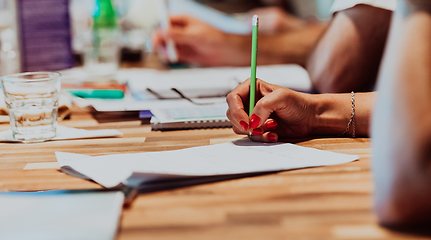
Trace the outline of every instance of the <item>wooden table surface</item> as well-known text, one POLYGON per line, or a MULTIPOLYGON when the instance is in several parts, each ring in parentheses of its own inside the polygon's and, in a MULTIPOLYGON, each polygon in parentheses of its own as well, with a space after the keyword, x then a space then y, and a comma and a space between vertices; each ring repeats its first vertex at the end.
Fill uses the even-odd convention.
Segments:
MULTIPOLYGON (((278 173, 200 185, 139 195, 129 208, 124 208, 118 233, 117 240, 148 239, 275 239, 431 239, 410 234, 396 232, 380 227, 377 223, 372 211, 372 198, 373 186, 370 168, 370 138, 320 138, 294 142, 298 145, 342 153, 359 155, 360 159, 354 162, 340 165, 288 171, 278 173)), ((101 123, 95 120, 92 115, 83 110, 74 108, 70 119, 62 121, 60 125, 91 130, 100 129, 117 129, 125 135, 120 138, 109 138, 59 141, 31 144, 0 143, 0 191, 101 188, 98 184, 66 175, 57 168, 45 169, 22 170, 29 163, 56 163, 54 152, 59 151, 84 154, 94 156, 110 154, 173 150, 220 143, 242 138, 229 129, 218 129, 152 132, 150 125, 136 121, 101 123)), ((142 62, 121 64, 124 68, 143 67, 162 69, 165 67, 155 57, 150 55, 142 62)), ((0 124, 0 131, 10 129, 9 124, 0 124)))
MULTIPOLYGON (((361 160, 350 163, 334 166, 303 169, 182 188, 139 195, 130 207, 123 210, 119 231, 117 239, 125 240, 134 239, 422 239, 419 237, 395 232, 379 227, 372 212, 372 197, 373 186, 370 171, 370 140, 365 138, 350 139, 344 138, 324 138, 297 142, 298 145, 349 154, 358 154, 361 160)), ((74 110, 70 120, 62 121, 61 125, 86 129, 97 129, 116 128, 125 134, 120 138, 112 138, 60 141, 31 144, 22 144, 0 143, 0 190, 78 189, 83 188, 101 188, 97 184, 63 174, 57 169, 23 170, 27 163, 57 162, 53 152, 58 151, 86 154, 94 156, 108 154, 171 150, 219 143, 240 138, 229 129, 196 130, 161 132, 152 132, 149 125, 142 125, 140 121, 105 123, 99 123, 89 114, 81 110, 74 110)), ((8 124, 0 124, 0 130, 10 129, 8 124)))

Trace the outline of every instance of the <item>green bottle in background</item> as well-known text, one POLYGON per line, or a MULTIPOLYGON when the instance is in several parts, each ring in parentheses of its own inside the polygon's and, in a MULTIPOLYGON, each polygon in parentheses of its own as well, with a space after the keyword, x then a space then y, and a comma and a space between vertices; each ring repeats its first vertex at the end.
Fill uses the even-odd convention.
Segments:
POLYGON ((113 76, 118 68, 120 55, 120 39, 119 30, 117 24, 117 18, 115 9, 111 0, 95 0, 95 9, 93 15, 93 24, 91 40, 91 45, 84 54, 84 69, 88 71, 90 74, 100 76, 113 76))
POLYGON ((113 5, 111 1, 112 0, 96 0, 96 8, 93 17, 93 27, 95 30, 102 29, 115 29, 117 28, 116 15, 113 5))

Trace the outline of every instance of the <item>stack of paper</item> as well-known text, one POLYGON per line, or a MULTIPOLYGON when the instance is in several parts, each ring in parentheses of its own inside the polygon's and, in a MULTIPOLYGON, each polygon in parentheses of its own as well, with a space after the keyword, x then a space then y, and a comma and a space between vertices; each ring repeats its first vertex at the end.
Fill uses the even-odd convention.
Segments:
POLYGON ((248 175, 311 167, 332 165, 350 162, 359 159, 357 155, 349 155, 303 147, 286 143, 258 143, 245 139, 222 144, 171 151, 130 154, 108 155, 96 157, 90 157, 85 155, 57 152, 56 156, 62 171, 74 176, 90 179, 108 188, 124 185, 136 187, 143 189, 153 189, 206 182, 240 177, 248 175))

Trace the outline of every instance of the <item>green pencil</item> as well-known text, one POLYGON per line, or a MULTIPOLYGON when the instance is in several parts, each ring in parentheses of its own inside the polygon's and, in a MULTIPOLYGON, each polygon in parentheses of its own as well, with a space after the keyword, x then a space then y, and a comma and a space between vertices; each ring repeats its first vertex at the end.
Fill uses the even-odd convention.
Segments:
POLYGON ((256 71, 257 63, 256 65, 257 55, 257 45, 258 25, 258 16, 254 15, 252 19, 252 25, 253 29, 252 32, 252 44, 251 63, 251 67, 250 88, 250 98, 249 111, 249 115, 251 115, 255 105, 256 85, 256 71))

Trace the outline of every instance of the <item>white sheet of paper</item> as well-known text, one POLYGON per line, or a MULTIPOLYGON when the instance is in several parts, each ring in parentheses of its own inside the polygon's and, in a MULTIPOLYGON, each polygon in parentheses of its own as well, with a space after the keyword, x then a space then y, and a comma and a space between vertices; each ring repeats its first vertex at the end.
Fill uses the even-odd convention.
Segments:
POLYGON ((66 193, 62 194, 44 193, 6 193, 0 194, 0 239, 16 240, 21 239, 29 239, 60 240, 74 239, 89 240, 97 239, 104 240, 111 240, 115 239, 121 213, 124 197, 123 192, 99 192, 95 193, 66 193))
POLYGON ((0 123, 6 123, 10 122, 10 119, 8 115, 0 115, 0 123))
POLYGON ((156 152, 150 152, 131 154, 108 155, 95 157, 91 157, 84 155, 56 152, 57 161, 63 170, 71 169, 93 180, 106 187, 113 187, 125 182, 133 173, 141 173, 142 178, 147 174, 148 179, 143 179, 142 182, 160 178, 225 175, 279 171, 310 167, 332 165, 350 162, 359 159, 357 155, 348 155, 299 146, 286 143, 261 143, 253 142, 247 139, 220 144, 172 151, 156 152))
MULTIPOLYGON (((58 126, 56 135, 57 136, 50 140, 55 140, 78 139, 92 138, 109 137, 119 137, 123 135, 120 131, 113 129, 95 130, 91 130, 79 129, 62 126, 58 126)), ((0 132, 0 142, 19 142, 21 141, 14 140, 12 134, 12 130, 8 130, 0 132)))

